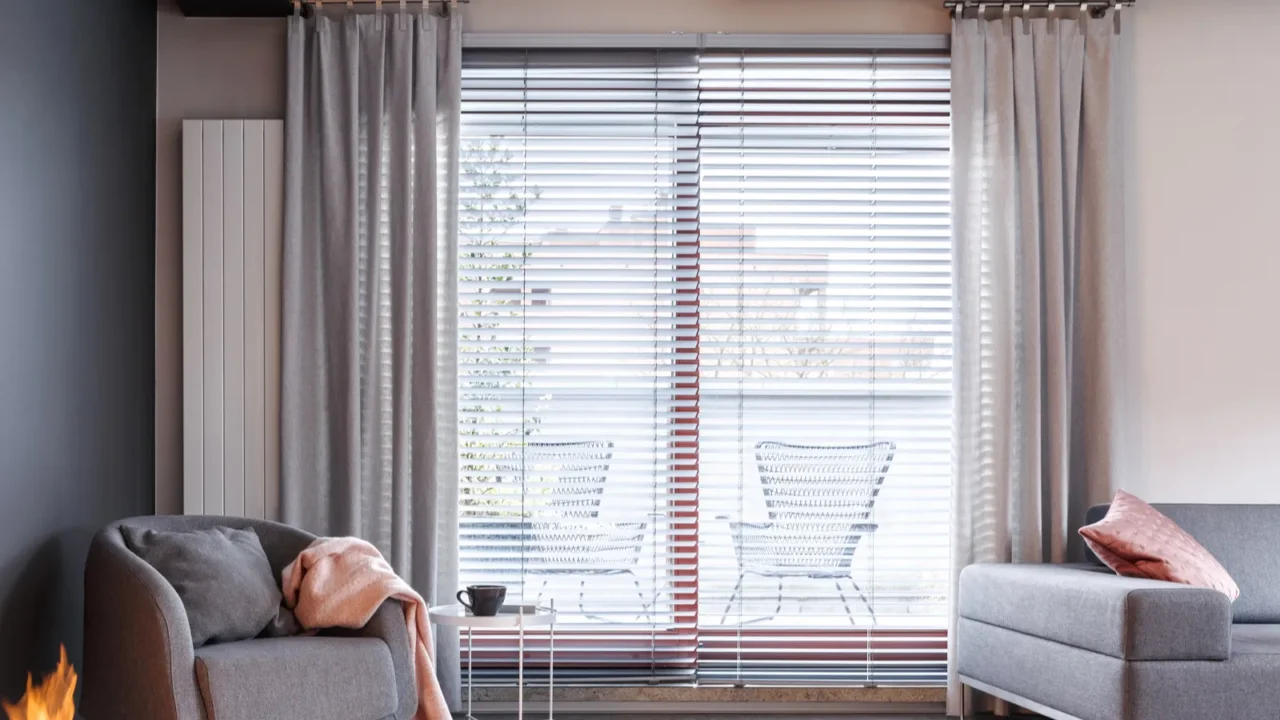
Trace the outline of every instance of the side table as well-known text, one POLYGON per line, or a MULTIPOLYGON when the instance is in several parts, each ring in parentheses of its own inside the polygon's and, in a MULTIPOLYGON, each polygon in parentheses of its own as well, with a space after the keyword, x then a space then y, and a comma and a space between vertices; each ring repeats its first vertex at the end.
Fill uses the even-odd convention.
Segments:
POLYGON ((459 604, 431 607, 428 612, 430 621, 439 626, 466 628, 468 672, 467 678, 466 720, 476 720, 472 714, 473 630, 478 629, 516 628, 518 632, 517 720, 523 720, 524 678, 524 639, 526 627, 547 626, 549 630, 548 719, 553 720, 555 629, 556 611, 553 600, 549 606, 531 605, 504 605, 496 616, 475 616, 466 607, 459 604))

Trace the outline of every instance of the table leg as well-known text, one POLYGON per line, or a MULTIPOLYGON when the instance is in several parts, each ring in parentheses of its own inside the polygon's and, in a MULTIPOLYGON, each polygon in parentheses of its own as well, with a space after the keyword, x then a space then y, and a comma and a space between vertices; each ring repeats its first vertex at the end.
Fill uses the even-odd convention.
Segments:
POLYGON ((467 716, 468 720, 474 720, 472 709, 473 667, 473 629, 468 625, 467 632, 468 662, 467 691, 467 716))
POLYGON ((548 720, 554 720, 554 670, 555 648, 555 602, 553 597, 550 604, 552 614, 549 631, 549 681, 548 704, 548 720))
POLYGON ((517 720, 523 720, 523 704, 524 682, 523 674, 524 668, 524 636, 523 609, 519 621, 518 668, 518 699, 517 703, 518 707, 517 720))

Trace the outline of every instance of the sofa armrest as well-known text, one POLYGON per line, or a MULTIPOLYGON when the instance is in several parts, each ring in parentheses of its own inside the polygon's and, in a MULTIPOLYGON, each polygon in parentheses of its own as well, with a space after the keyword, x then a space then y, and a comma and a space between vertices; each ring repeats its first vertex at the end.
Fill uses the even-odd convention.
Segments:
POLYGON ((117 524, 98 532, 91 544, 85 568, 85 612, 83 686, 82 707, 85 716, 98 720, 189 720, 204 717, 194 673, 194 650, 186 611, 175 590, 161 574, 127 548, 117 524))
POLYGON ((386 600, 365 626, 356 632, 357 636, 382 639, 389 647, 394 667, 398 697, 396 718, 410 719, 417 709, 418 701, 413 655, 410 646, 405 616, 402 604, 395 600, 386 600))
POLYGON ((964 618, 1126 660, 1226 660, 1230 655, 1231 603, 1225 595, 1214 590, 1152 580, 1124 577, 1084 566, 1007 564, 969 566, 961 572, 959 584, 959 615, 964 618))

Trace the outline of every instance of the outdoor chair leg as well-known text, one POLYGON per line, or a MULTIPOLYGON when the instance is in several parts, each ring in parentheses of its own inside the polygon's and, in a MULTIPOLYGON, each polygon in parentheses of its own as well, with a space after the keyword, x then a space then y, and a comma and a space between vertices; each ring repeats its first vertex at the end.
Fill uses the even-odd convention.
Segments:
POLYGON ((877 621, 873 605, 869 600, 866 595, 856 581, 851 578, 849 579, 854 589, 857 590, 862 601, 867 608, 872 620, 873 625, 877 624, 877 621))
POLYGON ((745 573, 740 572, 736 585, 729 599, 721 619, 721 625, 723 625, 732 607, 734 600, 742 589, 745 573))
POLYGON ((852 612, 839 580, 837 578, 834 582, 848 618, 853 626, 857 627, 857 624, 853 617, 852 612))
POLYGON ((778 592, 777 605, 774 614, 767 619, 775 619, 781 612, 783 601, 783 581, 782 577, 777 577, 778 587, 778 592))
POLYGON ((652 615, 650 611, 650 603, 646 602, 646 599, 644 595, 638 579, 635 574, 628 570, 627 574, 631 576, 643 609, 643 616, 647 622, 652 623, 652 615))

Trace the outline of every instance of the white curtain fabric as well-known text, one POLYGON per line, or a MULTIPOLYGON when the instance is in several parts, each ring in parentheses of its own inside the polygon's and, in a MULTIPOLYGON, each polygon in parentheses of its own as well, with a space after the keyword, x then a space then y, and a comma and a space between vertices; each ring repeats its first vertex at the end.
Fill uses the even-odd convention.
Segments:
MULTIPOLYGON (((956 424, 951 638, 955 637, 958 574, 967 565, 978 562, 1058 562, 1078 552, 1077 528, 1089 504, 1107 499, 1115 476, 1119 406, 1118 362, 1121 341, 1122 209, 1119 81, 1120 23, 1113 12, 1099 19, 1073 10, 1048 17, 1011 15, 956 18, 953 29, 953 185, 956 424)), ((948 714, 959 714, 961 693, 954 669, 954 641, 950 650, 948 714)))
MULTIPOLYGON (((461 17, 439 17, 418 6, 403 11, 392 5, 379 12, 354 12, 340 6, 307 19, 295 16, 289 23, 282 373, 282 513, 285 521, 321 535, 353 535, 374 542, 396 570, 433 605, 452 598, 458 578, 457 387, 457 211, 460 114, 461 17)), ((437 668, 445 695, 456 708, 460 681, 456 634, 438 633, 437 668)))

